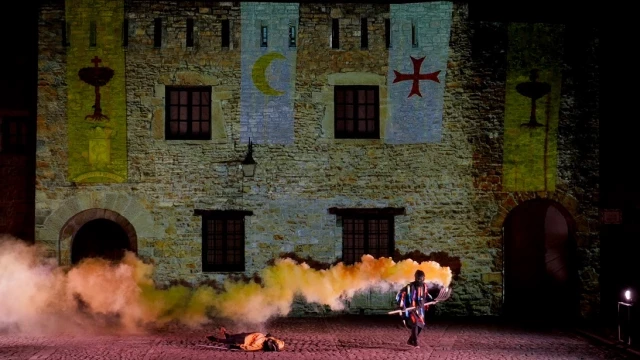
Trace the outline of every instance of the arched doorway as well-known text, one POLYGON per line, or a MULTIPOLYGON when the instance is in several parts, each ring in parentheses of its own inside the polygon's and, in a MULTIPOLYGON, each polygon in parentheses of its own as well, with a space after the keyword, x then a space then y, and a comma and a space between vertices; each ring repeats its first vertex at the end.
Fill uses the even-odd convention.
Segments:
POLYGON ((505 220, 503 230, 504 258, 504 311, 506 316, 515 319, 557 324, 569 322, 576 319, 579 313, 577 283, 576 249, 574 223, 566 209, 556 202, 545 199, 537 199, 524 202, 512 210, 505 220))
POLYGON ((113 221, 101 218, 89 221, 80 228, 75 235, 72 242, 71 256, 72 264, 78 264, 82 259, 89 258, 101 258, 113 261, 119 261, 124 257, 125 251, 131 250, 130 245, 129 238, 126 232, 120 225, 113 221))

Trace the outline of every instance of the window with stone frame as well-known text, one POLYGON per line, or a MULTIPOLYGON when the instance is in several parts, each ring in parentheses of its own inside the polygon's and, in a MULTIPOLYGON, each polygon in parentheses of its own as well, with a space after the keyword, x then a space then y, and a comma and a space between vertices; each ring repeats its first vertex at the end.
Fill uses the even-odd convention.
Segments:
POLYGON ((334 133, 336 139, 380 139, 379 86, 366 86, 334 86, 334 119, 335 123, 334 133))
POLYGON ((376 258, 385 257, 392 257, 395 249, 394 216, 404 214, 404 208, 364 209, 346 209, 330 208, 329 212, 337 215, 340 220, 342 227, 342 261, 346 264, 353 264, 360 261, 363 255, 367 254, 376 258))
POLYGON ((195 215, 202 216, 202 272, 241 272, 245 270, 245 216, 252 215, 252 212, 248 211, 228 210, 230 211, 218 210, 196 210, 195 215))
POLYGON ((27 117, 19 116, 10 116, 4 117, 0 116, 0 153, 5 153, 24 154, 28 151, 29 139, 29 125, 27 117))
POLYGON ((211 87, 207 86, 188 86, 186 87, 165 87, 165 139, 170 140, 211 140, 211 87))

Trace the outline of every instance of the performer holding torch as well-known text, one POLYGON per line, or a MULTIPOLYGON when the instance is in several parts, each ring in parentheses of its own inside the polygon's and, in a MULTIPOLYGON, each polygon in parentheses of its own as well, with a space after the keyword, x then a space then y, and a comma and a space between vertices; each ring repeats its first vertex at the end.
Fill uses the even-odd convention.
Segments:
POLYGON ((429 306, 448 299, 451 294, 451 289, 446 287, 441 289, 439 294, 435 299, 429 294, 427 283, 425 283, 425 273, 421 270, 417 270, 414 275, 415 280, 401 289, 396 296, 396 301, 400 310, 391 311, 389 314, 400 314, 405 324, 412 332, 407 344, 418 348, 418 343, 417 339, 425 324, 425 316, 429 306))
POLYGON ((401 311, 401 315, 406 325, 411 331, 411 335, 407 342, 408 345, 418 347, 418 336, 425 325, 425 317, 429 302, 433 299, 428 292, 428 287, 425 281, 425 273, 421 270, 417 270, 414 275, 415 280, 404 287, 399 291, 396 297, 396 301, 401 311))

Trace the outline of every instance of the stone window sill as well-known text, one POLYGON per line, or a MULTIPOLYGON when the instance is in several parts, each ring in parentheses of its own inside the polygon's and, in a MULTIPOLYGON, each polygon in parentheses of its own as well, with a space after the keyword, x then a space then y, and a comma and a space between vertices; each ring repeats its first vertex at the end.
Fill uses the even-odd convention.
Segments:
POLYGON ((338 144, 382 144, 384 143, 383 139, 331 139, 333 143, 338 144))
POLYGON ((163 140, 166 144, 173 145, 185 145, 183 144, 192 145, 196 145, 217 144, 226 144, 228 140, 224 139, 213 139, 209 140, 163 140))

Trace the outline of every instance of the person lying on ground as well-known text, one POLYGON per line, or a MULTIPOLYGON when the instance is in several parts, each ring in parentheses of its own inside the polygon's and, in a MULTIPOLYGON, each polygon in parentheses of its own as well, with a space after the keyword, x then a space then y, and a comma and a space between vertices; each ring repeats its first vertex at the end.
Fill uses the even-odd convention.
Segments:
POLYGON ((265 334, 258 332, 248 332, 233 334, 228 333, 224 327, 220 327, 220 331, 223 337, 224 338, 219 338, 214 335, 207 336, 206 338, 211 341, 230 345, 233 348, 238 348, 247 351, 257 351, 261 350, 266 351, 281 351, 284 347, 284 343, 283 341, 271 336, 269 333, 265 334))

